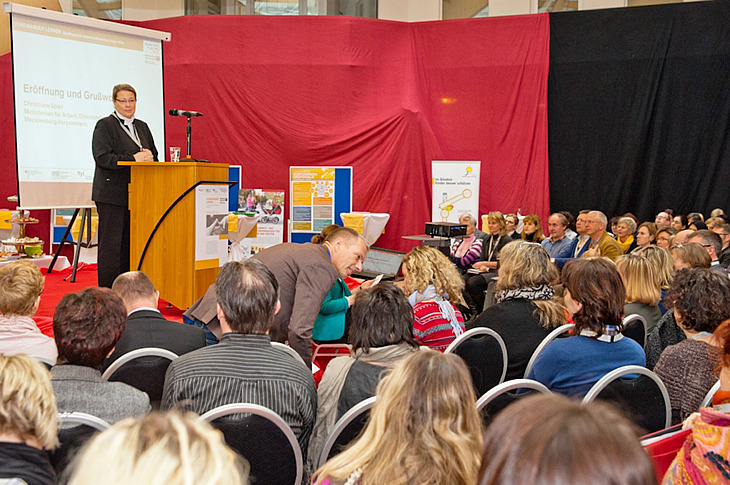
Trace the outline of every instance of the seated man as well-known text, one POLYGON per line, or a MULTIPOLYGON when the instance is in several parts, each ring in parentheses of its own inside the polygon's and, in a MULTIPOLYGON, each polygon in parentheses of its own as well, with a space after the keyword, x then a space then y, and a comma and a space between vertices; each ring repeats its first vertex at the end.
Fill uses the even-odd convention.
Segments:
POLYGON ((181 402, 185 409, 201 414, 221 405, 240 402, 262 405, 279 414, 293 430, 305 455, 316 414, 317 396, 314 380, 310 369, 284 351, 272 347, 268 332, 281 305, 278 298, 279 284, 270 270, 260 261, 250 259, 243 262, 230 262, 223 266, 215 282, 216 310, 222 333, 220 343, 193 351, 175 360, 168 368, 161 405, 162 410, 171 409, 181 402))
POLYGON ((722 238, 714 232, 706 229, 705 229, 694 232, 689 238, 689 242, 697 243, 703 246, 710 257, 711 261, 710 269, 718 272, 727 275, 726 271, 720 264, 719 257, 722 250, 722 238))
POLYGON ((109 364, 126 353, 136 349, 147 347, 155 347, 165 349, 175 353, 179 356, 205 346, 206 342, 204 331, 200 328, 168 321, 162 316, 157 308, 159 295, 151 281, 145 273, 137 271, 120 274, 115 280, 112 286, 112 291, 122 298, 127 312, 127 319, 124 331, 108 360, 109 364))
POLYGON ((65 295, 56 307, 53 324, 54 336, 59 353, 59 364, 51 368, 52 382, 59 412, 82 412, 94 415, 110 423, 126 418, 146 414, 152 408, 147 394, 121 382, 109 382, 102 378, 100 371, 105 359, 111 352, 124 330, 126 315, 122 300, 108 288, 90 287, 79 292, 65 295))
POLYGON ((0 353, 7 355, 13 355, 23 353, 39 358, 51 365, 56 362, 57 354, 56 346, 53 339, 41 333, 32 318, 37 311, 44 285, 44 278, 39 269, 32 263, 28 261, 16 261, 0 267, 0 353))

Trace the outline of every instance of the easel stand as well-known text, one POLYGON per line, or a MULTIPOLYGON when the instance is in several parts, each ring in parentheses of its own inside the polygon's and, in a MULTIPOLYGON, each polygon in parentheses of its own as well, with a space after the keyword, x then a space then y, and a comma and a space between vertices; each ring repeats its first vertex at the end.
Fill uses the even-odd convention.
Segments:
MULTIPOLYGON (((58 248, 55 253, 52 261, 47 269, 47 273, 51 273, 65 243, 69 243, 76 246, 74 251, 73 266, 71 277, 71 282, 75 282, 79 256, 81 247, 90 248, 97 245, 91 243, 91 208, 77 208, 74 212, 61 240, 58 248), (82 211, 81 221, 78 239, 76 242, 68 237, 75 221, 80 211, 82 211), (86 242, 83 241, 85 231, 86 233, 86 242)), ((63 280, 68 280, 68 277, 63 280)))

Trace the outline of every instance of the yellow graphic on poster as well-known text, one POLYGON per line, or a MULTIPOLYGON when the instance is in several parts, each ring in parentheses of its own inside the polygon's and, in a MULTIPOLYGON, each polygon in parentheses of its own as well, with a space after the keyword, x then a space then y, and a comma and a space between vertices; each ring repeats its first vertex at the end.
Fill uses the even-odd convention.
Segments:
POLYGON ((335 215, 334 210, 335 168, 290 167, 290 172, 292 207, 291 219, 292 223, 292 231, 321 231, 324 227, 333 224, 335 215))
POLYGON ((457 222, 462 213, 478 214, 480 177, 480 161, 454 161, 432 160, 432 221, 451 222, 457 222))

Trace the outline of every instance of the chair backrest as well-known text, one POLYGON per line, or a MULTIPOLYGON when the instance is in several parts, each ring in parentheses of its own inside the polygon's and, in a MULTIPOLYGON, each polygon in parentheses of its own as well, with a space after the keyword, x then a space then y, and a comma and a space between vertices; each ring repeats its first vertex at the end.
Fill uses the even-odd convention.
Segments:
POLYGON ((623 320, 623 335, 636 341, 640 345, 645 349, 647 338, 647 323, 644 317, 638 314, 632 314, 626 316, 623 320))
POLYGON ((638 425, 648 432, 654 432, 669 427, 671 423, 671 407, 668 393, 664 384, 655 373, 641 366, 630 365, 618 368, 606 374, 593 386, 585 396, 581 403, 585 404, 597 399, 609 401, 621 408, 625 415, 630 418, 638 425), (638 374, 638 377, 628 378, 621 377, 638 374))
POLYGON ((719 390, 721 383, 719 379, 711 388, 705 396, 700 404, 700 408, 705 407, 710 407, 715 393, 719 390))
POLYGON ((534 393, 529 391, 534 391, 546 394, 551 394, 550 390, 540 382, 529 379, 514 379, 502 383, 491 389, 485 393, 477 400, 476 407, 486 425, 501 411, 518 399, 534 393), (527 390, 528 392, 518 394, 512 393, 516 390, 527 390))
POLYGON ((480 395, 504 381, 507 370, 507 351, 505 343, 499 334, 492 329, 484 327, 477 327, 465 332, 455 339, 443 353, 454 353, 463 359, 469 368, 476 393, 480 395))
POLYGON ((360 402, 347 411, 336 423, 325 442, 317 463, 317 469, 325 464, 328 459, 342 451, 346 446, 356 438, 364 427, 368 419, 370 410, 375 402, 376 397, 374 396, 360 402))
POLYGON ((571 331, 575 328, 575 324, 566 324, 556 328, 547 335, 536 348, 529 361, 524 374, 524 378, 527 379, 538 356, 551 341, 571 331))
POLYGON ((89 414, 78 412, 65 412, 57 414, 59 446, 51 453, 50 460, 58 476, 60 476, 68 465, 73 459, 77 451, 94 435, 98 432, 108 429, 111 425, 105 421, 95 416, 89 414), (71 428, 67 425, 73 425, 71 428))
POLYGON ((128 352, 118 358, 102 374, 103 379, 125 383, 147 393, 152 403, 159 403, 161 400, 166 371, 172 361, 179 357, 174 353, 166 349, 151 347, 145 347, 128 352))
POLYGON ((271 344, 273 347, 284 351, 290 355, 293 358, 304 365, 306 368, 306 365, 302 357, 294 349, 287 345, 279 342, 272 341, 271 344))
POLYGON ((303 459, 301 449, 295 435, 289 426, 277 413, 263 406, 247 403, 232 403, 215 408, 202 415, 199 419, 210 423, 222 432, 228 445, 242 456, 247 459, 251 467, 251 482, 260 485, 275 484, 286 485, 300 485, 303 474, 303 459), (233 415, 245 415, 237 418, 233 415))
POLYGON ((351 346, 347 344, 315 344, 314 347, 312 359, 313 361, 319 358, 325 357, 330 358, 338 357, 344 355, 348 355, 351 351, 351 346))

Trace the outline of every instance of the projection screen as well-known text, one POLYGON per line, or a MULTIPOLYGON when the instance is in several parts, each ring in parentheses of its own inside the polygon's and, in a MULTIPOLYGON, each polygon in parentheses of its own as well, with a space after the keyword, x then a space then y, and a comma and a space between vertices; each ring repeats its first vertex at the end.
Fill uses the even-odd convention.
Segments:
POLYGON ((92 135, 97 120, 112 113, 112 87, 123 82, 136 88, 138 102, 135 116, 148 124, 161 157, 165 154, 163 67, 162 40, 170 40, 170 34, 101 20, 82 17, 8 3, 3 3, 3 10, 11 14, 11 31, 19 207, 27 209, 92 207, 91 188, 95 166, 91 150, 92 135))

